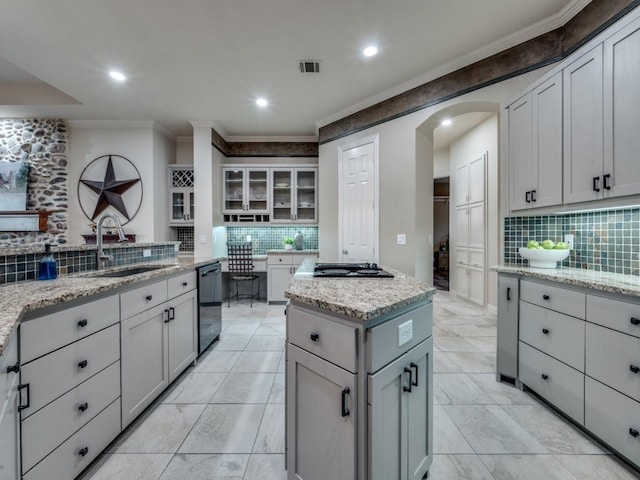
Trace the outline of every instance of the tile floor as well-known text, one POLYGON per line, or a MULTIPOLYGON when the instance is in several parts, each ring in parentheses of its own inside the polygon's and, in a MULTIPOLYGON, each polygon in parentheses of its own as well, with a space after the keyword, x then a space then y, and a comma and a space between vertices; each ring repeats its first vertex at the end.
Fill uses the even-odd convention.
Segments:
MULTIPOLYGON (((284 468, 284 307, 258 304, 252 309, 241 302, 223 309, 223 338, 192 367, 109 447, 83 476, 82 480, 286 480, 284 468)), ((496 317, 475 306, 450 297, 448 293, 439 291, 434 301, 434 459, 429 478, 435 480, 619 480, 639 479, 640 475, 618 461, 601 446, 547 408, 529 394, 495 381, 496 317)))

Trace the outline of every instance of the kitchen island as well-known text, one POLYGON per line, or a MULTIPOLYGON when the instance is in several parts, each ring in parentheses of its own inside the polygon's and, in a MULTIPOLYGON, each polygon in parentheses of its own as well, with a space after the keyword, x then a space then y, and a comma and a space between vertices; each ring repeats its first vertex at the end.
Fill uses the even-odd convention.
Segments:
POLYGON ((342 480, 398 480, 426 478, 432 461, 433 447, 432 377, 433 367, 432 319, 433 313, 432 297, 436 290, 432 286, 391 269, 394 278, 313 278, 314 260, 306 259, 297 271, 288 287, 286 369, 287 466, 289 479, 338 478, 342 480))

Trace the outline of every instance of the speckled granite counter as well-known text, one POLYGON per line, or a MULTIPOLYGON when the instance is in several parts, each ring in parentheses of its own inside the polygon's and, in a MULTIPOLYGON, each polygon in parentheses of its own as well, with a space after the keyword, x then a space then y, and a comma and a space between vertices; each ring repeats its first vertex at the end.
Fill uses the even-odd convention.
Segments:
POLYGON ((530 278, 537 278, 600 291, 604 292, 630 296, 640 297, 640 277, 636 276, 589 270, 563 267, 554 269, 549 269, 531 268, 527 266, 515 264, 503 264, 491 267, 491 270, 500 273, 519 275, 530 278))
MULTIPOLYGON (((165 242, 141 243, 130 243, 126 242, 120 243, 105 243, 103 248, 108 249, 141 248, 163 246, 173 246, 180 245, 180 242, 174 241, 169 241, 165 242)), ((33 254, 41 255, 44 250, 44 245, 28 245, 23 247, 10 247, 2 249, 2 255, 8 256, 10 255, 33 254)), ((54 245, 51 250, 55 252, 78 251, 84 251, 97 250, 97 244, 78 244, 68 245, 54 245)))
POLYGON ((268 255, 285 254, 308 255, 318 255, 320 250, 308 249, 297 250, 293 249, 274 249, 272 250, 267 250, 266 253, 268 255))
POLYGON ((212 258, 179 257, 172 261, 141 263, 111 269, 107 271, 121 270, 144 265, 161 265, 166 267, 155 270, 119 278, 97 277, 98 272, 94 271, 59 277, 55 280, 45 281, 36 281, 0 286, 0 354, 1 356, 8 339, 25 314, 42 308, 51 306, 132 285, 132 284, 171 274, 192 270, 196 267, 217 260, 212 258))
POLYGON ((356 321, 365 322, 417 302, 430 299, 436 290, 433 286, 391 269, 386 269, 396 276, 391 278, 313 278, 314 260, 306 259, 299 268, 285 293, 286 297, 292 301, 316 307, 331 312, 343 314, 356 321))

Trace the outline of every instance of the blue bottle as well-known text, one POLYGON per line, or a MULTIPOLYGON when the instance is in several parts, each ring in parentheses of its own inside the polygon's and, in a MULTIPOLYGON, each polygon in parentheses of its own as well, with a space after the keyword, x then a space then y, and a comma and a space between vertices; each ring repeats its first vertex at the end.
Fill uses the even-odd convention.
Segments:
POLYGON ((45 244, 45 254, 39 263, 38 280, 51 280, 57 278, 57 266, 56 262, 53 257, 51 251, 51 244, 45 244))

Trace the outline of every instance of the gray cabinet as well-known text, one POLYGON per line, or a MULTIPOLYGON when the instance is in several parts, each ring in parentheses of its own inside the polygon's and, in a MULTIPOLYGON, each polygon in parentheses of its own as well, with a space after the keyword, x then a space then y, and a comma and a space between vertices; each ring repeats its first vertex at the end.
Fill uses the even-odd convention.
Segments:
POLYGON ((518 277, 508 276, 501 274, 498 278, 497 352, 497 369, 498 379, 503 375, 512 379, 517 378, 518 350, 519 286, 519 281, 518 277))
POLYGON ((197 291, 193 290, 172 299, 168 303, 169 312, 168 333, 168 359, 169 383, 173 382, 195 359, 197 355, 197 291))
POLYGON ((15 332, 9 337, 9 343, 5 345, 5 349, 0 359, 0 477, 10 479, 20 479, 20 455, 18 397, 19 376, 17 371, 8 371, 8 367, 17 367, 18 357, 17 336, 15 332))
POLYGON ((357 479, 357 398, 356 375, 293 345, 287 344, 287 466, 289 479, 304 480, 357 479))
POLYGON ((432 431, 429 427, 430 412, 432 411, 432 377, 429 373, 432 369, 432 340, 430 337, 379 371, 369 377, 370 395, 368 408, 369 414, 371 446, 369 460, 369 476, 370 480, 422 479, 428 470, 432 460, 432 431))
POLYGON ((267 260, 267 267, 268 275, 267 279, 268 299, 268 303, 286 303, 285 292, 294 274, 304 259, 310 257, 317 258, 317 255, 292 254, 286 254, 268 255, 267 260))
POLYGON ((195 204, 194 195, 194 171, 192 165, 169 165, 169 225, 174 226, 193 225, 195 204))

